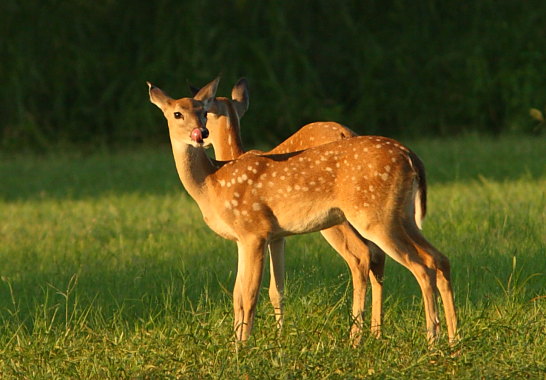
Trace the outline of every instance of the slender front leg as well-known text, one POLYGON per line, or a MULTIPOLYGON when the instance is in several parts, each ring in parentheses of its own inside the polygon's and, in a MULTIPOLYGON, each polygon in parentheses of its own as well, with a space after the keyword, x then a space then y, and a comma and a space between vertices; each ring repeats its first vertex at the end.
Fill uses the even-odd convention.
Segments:
POLYGON ((238 247, 238 271, 234 289, 234 328, 237 340, 241 341, 245 341, 249 338, 252 328, 259 291, 263 269, 265 240, 253 237, 237 243, 238 247))
POLYGON ((274 309, 275 317, 278 328, 281 328, 283 324, 283 304, 284 284, 285 268, 284 255, 285 239, 283 238, 269 242, 270 262, 270 278, 269 297, 274 309))

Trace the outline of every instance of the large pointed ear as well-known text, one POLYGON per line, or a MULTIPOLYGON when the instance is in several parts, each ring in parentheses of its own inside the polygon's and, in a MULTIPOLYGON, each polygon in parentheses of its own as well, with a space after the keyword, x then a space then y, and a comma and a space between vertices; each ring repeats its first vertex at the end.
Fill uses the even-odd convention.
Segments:
POLYGON ((163 110, 168 106, 171 104, 172 98, 171 98, 165 93, 160 89, 149 82, 147 82, 147 83, 149 87, 149 93, 150 101, 162 110, 163 110))
POLYGON ((194 97, 194 99, 203 102, 205 111, 209 109, 214 100, 220 78, 218 77, 200 89, 194 97))
POLYGON ((248 109, 249 105, 249 96, 248 83, 246 78, 240 78, 233 88, 231 95, 235 109, 239 118, 243 116, 248 109))

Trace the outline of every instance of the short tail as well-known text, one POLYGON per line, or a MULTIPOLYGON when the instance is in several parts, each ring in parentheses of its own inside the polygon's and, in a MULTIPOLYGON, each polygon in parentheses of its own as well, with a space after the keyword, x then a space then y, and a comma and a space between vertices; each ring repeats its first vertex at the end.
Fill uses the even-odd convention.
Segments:
POLYGON ((414 194, 414 207, 415 213, 414 215, 416 224, 420 230, 422 228, 422 224, 424 219, 426 215, 427 207, 427 191, 426 174, 424 165, 420 158, 414 153, 410 151, 410 157, 412 165, 417 175, 417 188, 414 194))

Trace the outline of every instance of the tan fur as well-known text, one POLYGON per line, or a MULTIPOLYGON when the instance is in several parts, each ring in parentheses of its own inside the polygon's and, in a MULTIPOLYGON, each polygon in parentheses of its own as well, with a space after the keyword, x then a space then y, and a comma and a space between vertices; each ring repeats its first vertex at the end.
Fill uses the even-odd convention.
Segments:
MULTIPOLYGON (((372 320, 371 327, 372 333, 376 338, 381 335, 383 279, 385 255, 379 248, 369 249, 374 244, 363 239, 348 223, 344 222, 338 225, 322 230, 321 234, 348 264, 353 280, 353 306, 351 336, 352 344, 357 344, 361 338, 367 281, 371 279, 372 291, 372 320)), ((231 160, 239 157, 244 152, 240 135, 240 118, 248 109, 249 97, 246 82, 243 78, 232 89, 232 99, 217 97, 208 113, 207 129, 211 132, 207 140, 214 148, 216 158, 222 160, 231 160)), ((315 122, 304 126, 282 143, 267 153, 255 150, 251 151, 252 154, 279 154, 297 151, 339 140, 356 136, 356 134, 339 123, 331 122, 315 122)), ((278 238, 274 248, 270 247, 273 256, 270 261, 270 272, 278 274, 270 276, 269 297, 274 308, 278 327, 283 327, 283 303, 284 279, 284 238, 278 238)), ((295 224, 291 229, 305 231, 317 229, 313 224, 319 219, 311 217, 301 227, 299 218, 295 217, 291 219, 295 224)), ((287 191, 295 190, 292 185, 288 185, 287 191)), ((311 201, 311 214, 313 209, 311 201)), ((286 216, 290 216, 289 211, 286 216)))
POLYGON ((150 85, 150 99, 163 111, 168 123, 176 166, 183 185, 198 204, 207 222, 213 228, 218 228, 217 219, 231 228, 230 234, 223 228, 219 232, 237 242, 239 253, 238 270, 234 291, 234 323, 237 339, 247 340, 252 328, 267 244, 281 237, 321 229, 347 221, 365 238, 373 242, 394 259, 408 268, 419 282, 424 299, 428 339, 432 341, 436 338, 439 327, 435 295, 438 289, 443 299, 450 341, 456 338, 456 319, 450 280, 450 270, 447 258, 428 243, 417 228, 413 214, 414 186, 419 176, 411 165, 410 151, 394 140, 375 136, 356 137, 294 153, 274 155, 243 154, 238 159, 219 166, 209 159, 203 148, 190 137, 194 128, 204 128, 203 114, 209 109, 216 91, 218 79, 200 90, 194 98, 170 99, 160 90, 150 85), (173 111, 183 109, 184 119, 174 119, 173 111), (367 153, 365 161, 359 158, 363 153, 367 153), (187 110, 181 105, 192 104, 187 110))
MULTIPOLYGON (((353 279, 353 325, 351 329, 351 339, 355 345, 360 340, 363 321, 364 303, 368 279, 371 279, 372 291, 372 318, 371 329, 374 336, 379 337, 381 333, 382 311, 383 278, 385 258, 384 252, 370 242, 365 240, 346 222, 321 231, 321 233, 329 243, 347 262, 353 279)), ((249 107, 249 94, 246 80, 242 78, 233 87, 232 98, 217 97, 209 112, 207 127, 211 133, 207 140, 214 148, 216 158, 222 160, 231 160, 237 158, 244 152, 240 134, 240 119, 249 107)), ((279 154, 299 151, 327 143, 357 136, 353 131, 336 122, 314 122, 304 126, 268 153, 252 149, 252 154, 279 154)), ((280 276, 270 276, 270 299, 275 308, 278 326, 282 326, 283 318, 283 309, 282 304, 284 285, 284 279, 280 276)), ((415 194, 415 218, 420 229, 426 201, 426 181, 420 181, 415 194)), ((424 178, 424 167, 416 156, 411 158, 420 178, 424 178)), ((275 252, 281 257, 270 264, 284 263, 284 241, 275 252)), ((275 268, 271 266, 271 272, 284 273, 284 268, 275 268)))

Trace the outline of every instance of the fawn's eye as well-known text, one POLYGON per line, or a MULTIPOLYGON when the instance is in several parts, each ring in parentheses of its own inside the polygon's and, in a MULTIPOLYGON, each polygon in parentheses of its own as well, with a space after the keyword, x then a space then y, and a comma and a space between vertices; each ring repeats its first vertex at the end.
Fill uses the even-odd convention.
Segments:
POLYGON ((183 116, 181 112, 174 112, 174 117, 177 119, 183 119, 183 116))

